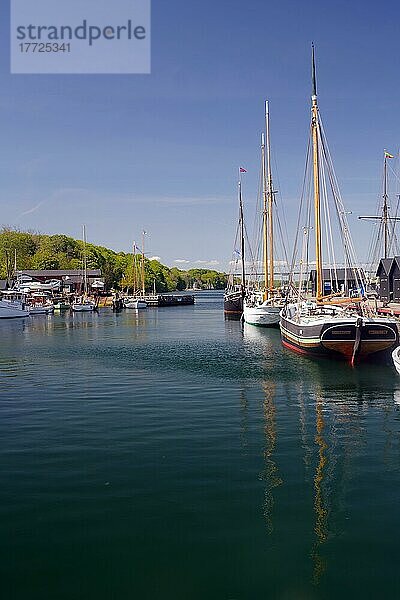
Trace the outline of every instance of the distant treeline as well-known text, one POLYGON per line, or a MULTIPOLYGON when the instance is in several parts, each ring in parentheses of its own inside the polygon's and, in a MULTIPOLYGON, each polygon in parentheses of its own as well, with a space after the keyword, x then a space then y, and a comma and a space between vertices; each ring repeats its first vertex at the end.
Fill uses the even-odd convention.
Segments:
MULTIPOLYGON (((14 270, 14 259, 16 254, 17 270, 32 269, 82 269, 83 242, 64 235, 46 235, 3 227, 0 231, 0 279, 11 278, 14 270)), ((145 258, 144 265, 146 291, 152 290, 155 282, 157 292, 167 292, 195 287, 205 289, 209 288, 222 289, 226 286, 227 275, 213 270, 199 269, 192 269, 184 271, 174 267, 170 268, 157 261, 145 258)), ((107 289, 133 288, 135 281, 138 288, 141 273, 140 256, 136 256, 137 269, 133 269, 133 255, 121 252, 115 252, 107 248, 87 243, 86 248, 87 263, 88 269, 101 269, 107 289)))

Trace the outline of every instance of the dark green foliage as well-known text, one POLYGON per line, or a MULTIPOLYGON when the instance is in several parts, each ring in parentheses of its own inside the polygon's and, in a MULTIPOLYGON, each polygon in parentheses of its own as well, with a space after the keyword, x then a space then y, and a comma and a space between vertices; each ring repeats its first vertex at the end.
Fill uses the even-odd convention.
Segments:
MULTIPOLYGON (((82 260, 83 242, 63 235, 44 235, 32 232, 24 232, 5 227, 0 230, 0 279, 7 277, 12 269, 15 251, 17 256, 17 269, 82 269, 82 260)), ((193 269, 189 271, 182 271, 175 267, 171 269, 155 260, 149 260, 145 258, 144 266, 146 291, 153 291, 154 281, 157 293, 162 293, 196 287, 198 289, 223 289, 226 284, 226 275, 215 271, 209 271, 205 269, 193 269)), ((137 290, 141 288, 141 256, 136 255, 136 277, 134 277, 133 262, 133 255, 121 252, 117 253, 105 247, 87 244, 86 251, 88 269, 101 269, 107 288, 134 288, 135 278, 137 290)))

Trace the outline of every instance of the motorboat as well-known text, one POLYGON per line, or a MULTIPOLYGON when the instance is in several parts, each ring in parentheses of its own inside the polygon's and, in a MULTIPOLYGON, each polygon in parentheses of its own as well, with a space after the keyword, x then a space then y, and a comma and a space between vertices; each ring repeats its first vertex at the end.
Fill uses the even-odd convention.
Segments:
POLYGON ((143 309, 147 308, 148 305, 146 301, 142 299, 135 297, 129 297, 124 300, 124 304, 125 308, 138 310, 139 309, 143 309))
POLYGON ((25 302, 25 294, 14 290, 7 291, 3 291, 2 296, 0 300, 0 318, 15 318, 28 317, 29 313, 26 307, 25 302))
POLYGON ((46 315, 54 313, 54 305, 49 295, 43 292, 33 292, 27 299, 27 308, 30 315, 46 314, 46 315))

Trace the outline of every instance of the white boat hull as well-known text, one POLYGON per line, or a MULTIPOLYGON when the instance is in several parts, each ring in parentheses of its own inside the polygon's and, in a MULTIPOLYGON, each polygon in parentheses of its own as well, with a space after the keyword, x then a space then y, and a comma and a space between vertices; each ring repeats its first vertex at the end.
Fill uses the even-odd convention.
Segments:
POLYGON ((0 318, 16 318, 27 317, 29 316, 29 312, 23 308, 22 303, 16 301, 12 301, 0 300, 0 318))
POLYGON ((54 311, 54 306, 45 306, 29 307, 28 305, 28 310, 30 315, 45 314, 52 314, 54 311))
POLYGON ((91 312, 95 310, 95 304, 93 303, 73 303, 72 306, 72 310, 75 312, 91 312))
POLYGON ((256 306, 247 306, 245 302, 243 312, 245 322, 252 325, 259 326, 269 327, 278 325, 280 321, 280 312, 282 307, 278 306, 264 304, 256 306))
POLYGON ((139 309, 144 309, 148 307, 147 302, 146 302, 142 300, 132 300, 125 302, 125 308, 138 310, 139 309))
POLYGON ((400 374, 400 346, 397 346, 392 353, 392 357, 394 365, 398 373, 400 374))

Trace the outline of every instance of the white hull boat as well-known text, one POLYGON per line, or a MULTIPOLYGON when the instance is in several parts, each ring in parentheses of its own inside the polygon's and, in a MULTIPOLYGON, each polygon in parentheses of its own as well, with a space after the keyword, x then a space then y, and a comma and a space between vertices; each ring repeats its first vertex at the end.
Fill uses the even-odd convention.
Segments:
POLYGON ((46 314, 46 315, 54 313, 54 307, 53 305, 49 306, 28 306, 29 315, 31 315, 46 314))
POLYGON ((97 307, 95 303, 88 298, 88 285, 87 270, 86 247, 86 229, 84 224, 83 227, 83 294, 75 298, 71 305, 72 312, 91 312, 95 311, 97 307))
POLYGON ((137 299, 127 299, 124 304, 125 308, 138 310, 139 309, 144 309, 148 306, 146 301, 137 299))
POLYGON ((400 374, 400 346, 399 346, 395 348, 392 353, 392 357, 394 365, 398 373, 400 374))
POLYGON ((54 311, 54 304, 50 298, 49 295, 44 292, 36 292, 31 295, 28 299, 26 307, 30 315, 52 314, 54 311))
POLYGON ((267 300, 261 304, 252 306, 247 304, 245 299, 243 313, 245 322, 252 325, 259 326, 275 326, 279 325, 280 319, 280 312, 283 306, 276 306, 267 300))
POLYGON ((14 318, 29 317, 29 312, 24 307, 23 303, 17 300, 0 300, 0 318, 14 318))
POLYGON ((96 308, 96 307, 95 303, 89 300, 79 300, 81 301, 73 302, 71 306, 73 312, 93 312, 96 308))

